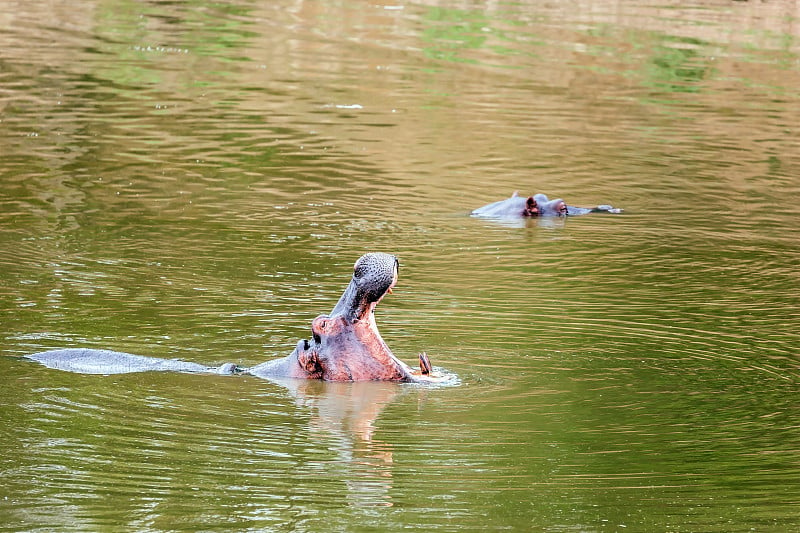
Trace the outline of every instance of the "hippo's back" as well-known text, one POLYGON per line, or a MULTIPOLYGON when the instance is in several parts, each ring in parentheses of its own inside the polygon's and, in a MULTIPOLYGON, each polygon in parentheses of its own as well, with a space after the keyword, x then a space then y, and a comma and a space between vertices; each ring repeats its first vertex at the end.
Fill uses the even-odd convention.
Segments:
POLYGON ((195 363, 176 360, 147 357, 109 350, 71 348, 46 351, 26 356, 30 359, 38 362, 50 368, 67 371, 88 374, 115 374, 150 371, 209 372, 209 367, 195 363))
POLYGON ((522 217, 525 210, 527 199, 519 196, 515 195, 509 198, 491 203, 476 209, 471 212, 471 216, 495 218, 522 217))

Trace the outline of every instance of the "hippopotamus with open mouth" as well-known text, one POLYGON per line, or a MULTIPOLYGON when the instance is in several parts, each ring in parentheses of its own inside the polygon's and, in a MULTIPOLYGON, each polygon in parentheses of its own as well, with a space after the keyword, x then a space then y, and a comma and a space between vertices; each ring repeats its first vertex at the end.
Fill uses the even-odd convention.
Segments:
POLYGON ((549 200, 547 196, 540 193, 526 198, 519 196, 516 190, 510 198, 488 204, 471 212, 472 216, 491 218, 510 218, 556 216, 572 216, 598 212, 615 213, 621 213, 623 209, 615 208, 609 205, 604 205, 588 208, 569 206, 561 199, 549 200))
POLYGON ((320 315, 311 322, 311 339, 301 340, 291 354, 283 358, 266 362, 247 369, 242 369, 231 363, 213 367, 178 360, 147 357, 107 350, 81 349, 64 349, 41 352, 27 357, 51 368, 83 373, 110 374, 158 370, 167 370, 185 372, 243 373, 263 378, 288 378, 319 379, 331 381, 361 381, 376 380, 406 382, 440 382, 446 378, 434 373, 426 353, 419 354, 420 369, 415 370, 394 356, 378 331, 374 315, 375 307, 387 293, 391 293, 398 279, 399 263, 395 256, 384 253, 369 253, 356 260, 351 281, 329 315, 320 315))
POLYGON ((301 340, 291 354, 283 359, 265 362, 250 369, 251 374, 264 377, 278 376, 322 379, 332 381, 356 381, 375 380, 408 382, 430 379, 431 367, 426 354, 420 354, 420 372, 415 372, 407 365, 395 357, 378 332, 374 314, 375 308, 386 294, 390 294, 398 279, 399 263, 395 256, 382 253, 369 253, 358 259, 354 266, 354 271, 351 281, 329 315, 321 315, 314 319, 311 326, 312 336, 311 340, 301 340))

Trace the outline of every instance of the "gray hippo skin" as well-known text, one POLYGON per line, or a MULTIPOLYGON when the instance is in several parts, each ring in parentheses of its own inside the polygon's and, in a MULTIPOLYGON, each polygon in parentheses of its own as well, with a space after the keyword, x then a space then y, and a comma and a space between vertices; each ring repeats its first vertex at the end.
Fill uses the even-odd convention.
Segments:
POLYGON ((521 197, 516 190, 510 198, 488 204, 471 212, 472 216, 491 218, 510 218, 552 216, 572 216, 598 212, 615 213, 621 213, 623 210, 607 205, 601 205, 591 208, 569 206, 561 199, 549 200, 547 196, 541 193, 527 197, 521 197))
POLYGON ((420 369, 416 371, 395 357, 382 338, 375 323, 374 310, 383 297, 392 290, 398 279, 399 263, 395 256, 383 253, 369 253, 356 260, 352 279, 330 315, 320 315, 311 322, 311 339, 301 340, 291 354, 284 358, 266 362, 247 369, 242 369, 231 363, 213 367, 178 360, 147 357, 107 350, 84 349, 80 348, 54 350, 34 354, 26 357, 51 368, 89 374, 114 374, 158 370, 228 374, 243 373, 263 378, 288 378, 319 379, 331 381, 360 381, 375 380, 405 382, 437 382, 442 378, 432 373, 430 362, 425 354, 420 354, 420 369))

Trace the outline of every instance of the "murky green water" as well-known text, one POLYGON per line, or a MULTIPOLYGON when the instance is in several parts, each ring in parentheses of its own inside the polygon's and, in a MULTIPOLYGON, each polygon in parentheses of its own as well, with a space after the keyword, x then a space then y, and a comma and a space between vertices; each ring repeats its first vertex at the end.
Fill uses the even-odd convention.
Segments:
POLYGON ((0 3, 0 393, 0 529, 7 531, 398 531, 790 531, 800 528, 800 248, 796 234, 800 213, 800 37, 796 7, 792 2, 589 3, 571 4, 448 2, 392 3, 284 1, 261 3, 0 3), (462 379, 459 387, 435 389, 376 383, 279 385, 249 377, 146 373, 114 376, 84 376, 45 369, 19 356, 54 347, 95 347, 216 364, 231 360, 247 366, 288 353, 318 314, 329 311, 347 283, 354 260, 365 251, 390 251, 401 258, 400 283, 378 310, 380 331, 397 355, 412 363, 420 350, 462 379), (626 214, 504 224, 469 217, 468 211, 517 190, 565 198, 573 205, 614 204, 626 214))

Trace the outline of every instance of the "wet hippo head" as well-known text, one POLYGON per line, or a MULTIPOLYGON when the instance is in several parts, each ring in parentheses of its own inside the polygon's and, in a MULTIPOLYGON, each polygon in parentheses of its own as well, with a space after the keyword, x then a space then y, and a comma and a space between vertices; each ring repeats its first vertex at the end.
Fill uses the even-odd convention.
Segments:
POLYGON ((369 253, 358 259, 355 264, 352 279, 330 315, 319 315, 311 324, 312 339, 300 341, 289 359, 296 357, 297 363, 307 377, 335 381, 389 380, 394 381, 417 381, 410 367, 395 357, 382 338, 375 322, 374 309, 384 296, 391 291, 397 281, 399 264, 395 256, 383 253, 369 253))
POLYGON ((569 215, 569 209, 565 202, 561 199, 549 200, 546 195, 540 193, 528 198, 527 201, 528 209, 530 209, 530 205, 532 204, 536 210, 534 214, 525 214, 522 216, 565 216, 569 215))
POLYGON ((592 211, 590 210, 568 206, 562 199, 549 200, 547 196, 541 193, 526 197, 520 196, 516 190, 510 198, 491 203, 472 211, 473 216, 492 218, 506 218, 554 216, 565 216, 573 214, 573 208, 582 213, 592 211))
POLYGON ((488 204, 472 211, 470 215, 479 217, 499 219, 509 218, 554 217, 562 217, 604 212, 618 214, 623 210, 609 205, 600 205, 588 208, 572 206, 567 205, 562 199, 549 200, 547 196, 541 193, 526 197, 519 196, 516 190, 510 198, 488 204))

